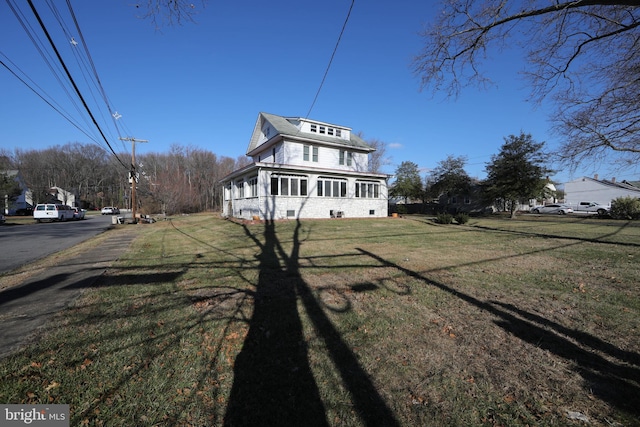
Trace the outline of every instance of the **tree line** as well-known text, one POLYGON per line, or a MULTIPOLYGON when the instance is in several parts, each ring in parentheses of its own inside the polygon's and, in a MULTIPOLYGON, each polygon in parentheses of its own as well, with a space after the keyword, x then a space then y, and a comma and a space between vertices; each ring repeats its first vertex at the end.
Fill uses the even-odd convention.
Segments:
POLYGON ((518 135, 510 135, 505 138, 499 153, 493 156, 485 168, 487 175, 485 180, 474 182, 464 169, 466 161, 466 157, 449 155, 445 160, 440 161, 423 182, 417 164, 410 161, 402 162, 396 170, 396 179, 389 189, 390 196, 404 199, 405 203, 411 200, 420 200, 424 203, 445 196, 461 196, 470 194, 475 183, 475 194, 488 206, 497 206, 510 212, 513 218, 521 200, 540 199, 556 196, 547 193, 547 175, 553 172, 546 164, 550 155, 544 151, 545 142, 536 142, 531 135, 522 132, 518 135))
MULTIPOLYGON (((112 154, 96 145, 76 142, 38 150, 17 148, 13 151, 0 150, 0 171, 18 170, 31 194, 33 204, 50 201, 52 187, 58 187, 76 195, 80 207, 90 209, 111 206, 130 208, 131 187, 128 169, 112 154)), ((216 210, 220 208, 222 195, 219 180, 232 171, 247 164, 250 160, 242 155, 236 159, 218 155, 206 150, 178 145, 173 145, 168 153, 149 153, 136 155, 137 184, 136 201, 140 213, 158 213, 175 214, 216 210)), ((7 180, 5 193, 16 195, 15 182, 7 180)), ((121 153, 117 156, 126 164, 131 157, 129 153, 121 153)))

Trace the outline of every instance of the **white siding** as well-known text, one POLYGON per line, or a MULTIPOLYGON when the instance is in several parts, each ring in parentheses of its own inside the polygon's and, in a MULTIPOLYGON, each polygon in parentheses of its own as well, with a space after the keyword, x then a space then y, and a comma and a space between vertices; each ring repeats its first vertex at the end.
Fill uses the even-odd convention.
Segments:
MULTIPOLYGON (((276 162, 284 164, 315 167, 327 169, 366 172, 368 167, 368 154, 351 150, 347 147, 342 148, 324 146, 316 144, 286 141, 281 155, 279 151, 276 157, 276 162), (351 165, 343 164, 342 166, 339 161, 341 149, 352 153, 352 161, 351 165), (304 146, 309 146, 309 160, 304 160, 304 146), (313 150, 314 146, 318 151, 318 162, 313 162, 313 150)), ((270 161, 268 155, 261 155, 261 161, 270 161)))
POLYGON ((621 197, 629 196, 634 197, 640 197, 640 190, 625 189, 612 185, 605 184, 595 180, 586 177, 565 183, 565 202, 569 205, 576 205, 582 201, 594 202, 605 205, 610 205, 612 200, 621 197))
MULTIPOLYGON (((303 174, 292 172, 292 174, 307 176, 308 190, 307 196, 272 196, 270 186, 272 171, 262 170, 258 177, 258 197, 252 197, 248 183, 249 178, 255 176, 255 169, 242 178, 238 177, 232 180, 231 191, 225 185, 223 209, 223 214, 239 218, 250 219, 254 216, 258 216, 262 219, 331 218, 331 211, 342 212, 344 217, 349 218, 384 217, 388 216, 387 188, 385 179, 367 179, 367 182, 376 182, 379 186, 379 194, 377 198, 355 198, 355 191, 356 177, 347 177, 347 197, 335 197, 317 196, 317 180, 326 178, 338 180, 345 178, 338 175, 316 174, 303 174), (245 190, 245 197, 240 199, 236 184, 240 182, 244 182, 245 190)), ((282 171, 277 174, 284 175, 286 171, 282 171)))
POLYGON ((355 154, 354 152, 354 157, 353 170, 361 172, 366 172, 368 169, 368 153, 362 153, 356 152, 355 154))

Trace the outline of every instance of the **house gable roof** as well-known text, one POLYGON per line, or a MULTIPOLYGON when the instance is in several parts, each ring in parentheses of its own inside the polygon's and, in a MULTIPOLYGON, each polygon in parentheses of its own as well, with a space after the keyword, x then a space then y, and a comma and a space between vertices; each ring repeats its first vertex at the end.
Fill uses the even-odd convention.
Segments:
POLYGON ((258 117, 247 150, 248 155, 262 145, 269 145, 270 142, 287 137, 291 138, 295 138, 328 145, 339 145, 365 151, 376 151, 360 137, 352 133, 350 128, 342 126, 331 125, 326 123, 304 118, 294 117, 285 117, 267 113, 261 112, 258 117), (339 138, 306 132, 301 131, 300 127, 302 122, 309 122, 333 127, 349 131, 349 139, 339 138), (270 135, 266 140, 262 132, 267 122, 274 131, 274 135, 270 135))
POLYGON ((583 181, 590 181, 601 185, 607 187, 625 189, 625 190, 640 191, 640 187, 634 184, 638 182, 630 182, 625 180, 618 182, 617 181, 601 180, 588 177, 587 176, 568 182, 573 183, 583 181))

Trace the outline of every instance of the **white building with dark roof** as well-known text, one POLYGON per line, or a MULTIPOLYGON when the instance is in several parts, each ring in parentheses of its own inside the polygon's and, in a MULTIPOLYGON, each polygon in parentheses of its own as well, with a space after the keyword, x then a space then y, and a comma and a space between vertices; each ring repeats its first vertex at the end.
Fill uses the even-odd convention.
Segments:
POLYGON ((640 197, 640 189, 634 183, 626 181, 621 181, 617 182, 615 178, 608 180, 599 180, 597 176, 593 178, 584 177, 568 182, 564 184, 565 198, 565 203, 572 206, 582 202, 595 202, 599 204, 610 206, 611 201, 619 197, 624 197, 628 196, 635 197, 640 197))
POLYGON ((262 220, 310 218, 352 217, 384 217, 388 216, 387 187, 388 175, 368 172, 368 154, 375 151, 347 127, 304 118, 284 117, 266 113, 259 113, 246 154, 252 158, 253 163, 230 174, 221 181, 224 187, 223 215, 245 219, 258 218, 262 220))

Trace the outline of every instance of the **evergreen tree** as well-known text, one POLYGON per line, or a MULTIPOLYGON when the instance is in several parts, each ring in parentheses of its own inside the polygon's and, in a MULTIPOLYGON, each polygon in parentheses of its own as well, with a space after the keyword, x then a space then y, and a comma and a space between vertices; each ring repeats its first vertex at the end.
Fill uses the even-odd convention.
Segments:
POLYGON ((403 197, 406 205, 409 199, 413 199, 420 198, 423 189, 422 182, 417 164, 410 161, 404 161, 397 167, 395 174, 396 180, 389 191, 390 197, 403 197))
POLYGON ((548 156, 543 152, 544 142, 539 143, 533 140, 530 134, 525 134, 521 132, 519 136, 509 135, 502 146, 499 154, 493 155, 486 167, 487 177, 484 187, 484 194, 488 202, 501 202, 505 208, 509 210, 513 219, 515 217, 516 209, 520 200, 535 198, 540 194, 546 182, 543 178, 552 171, 545 166, 548 156))
POLYGON ((446 159, 439 162, 435 169, 431 172, 429 182, 431 182, 429 190, 431 196, 436 198, 444 194, 462 194, 468 192, 470 186, 471 180, 464 168, 466 163, 466 156, 460 156, 456 157, 452 155, 448 155, 446 159))

